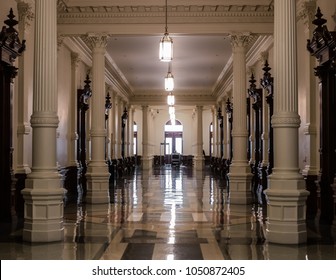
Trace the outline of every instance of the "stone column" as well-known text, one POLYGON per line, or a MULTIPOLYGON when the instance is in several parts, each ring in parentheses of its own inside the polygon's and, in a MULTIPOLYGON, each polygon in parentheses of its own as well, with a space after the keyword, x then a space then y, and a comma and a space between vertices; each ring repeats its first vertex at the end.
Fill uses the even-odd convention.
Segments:
POLYGON ((196 152, 196 154, 194 158, 194 167, 195 169, 200 171, 203 170, 204 166, 203 146, 203 106, 196 105, 197 120, 196 131, 197 135, 196 152))
POLYGON ((131 129, 132 125, 131 120, 131 110, 132 110, 130 105, 127 106, 128 116, 127 122, 126 129, 127 127, 126 134, 126 144, 126 157, 130 157, 131 155, 131 145, 130 147, 131 141, 131 129))
POLYGON ((302 176, 299 172, 298 157, 298 129, 300 125, 300 119, 298 112, 297 74, 296 15, 296 0, 275 0, 274 35, 274 64, 275 68, 274 75, 275 87, 274 102, 274 113, 272 119, 272 123, 274 134, 274 163, 273 174, 269 176, 269 187, 265 192, 268 198, 267 240, 271 242, 285 244, 297 244, 306 242, 307 236, 305 217, 305 206, 308 193, 305 189, 305 184, 302 176))
POLYGON ((116 114, 116 142, 115 148, 116 156, 117 159, 121 159, 121 117, 123 110, 122 105, 122 101, 121 97, 118 96, 116 99, 117 101, 116 107, 117 105, 116 114))
MULTIPOLYGON (((304 134, 306 135, 307 149, 306 165, 302 172, 306 182, 306 187, 310 194, 307 200, 307 218, 314 219, 317 213, 317 187, 316 183, 319 172, 319 148, 319 136, 317 127, 319 126, 317 116, 320 114, 319 107, 315 105, 320 103, 317 87, 317 80, 312 69, 316 68, 316 59, 309 52, 305 52, 306 65, 304 71, 305 71, 306 89, 306 122, 304 125, 304 134)), ((315 19, 316 5, 316 0, 311 1, 302 2, 301 11, 299 14, 305 25, 305 38, 309 39, 313 37, 313 33, 315 26, 311 23, 315 19)))
POLYGON ((230 204, 237 204, 246 205, 252 203, 251 184, 252 175, 250 169, 247 158, 247 142, 248 138, 247 123, 247 111, 246 100, 247 96, 246 79, 246 47, 251 38, 251 35, 239 34, 231 35, 231 41, 233 49, 233 129, 232 133, 233 149, 233 157, 229 175, 230 185, 230 204))
MULTIPOLYGON (((14 94, 14 104, 18 105, 13 107, 14 112, 13 119, 14 120, 13 129, 17 131, 17 136, 12 139, 14 148, 13 155, 13 165, 15 172, 15 189, 16 195, 15 206, 16 214, 19 218, 24 216, 24 201, 20 191, 25 188, 25 180, 27 176, 31 171, 28 161, 28 157, 30 150, 28 142, 28 136, 31 132, 31 128, 29 122, 28 101, 30 93, 30 79, 32 78, 29 59, 29 55, 26 54, 18 57, 18 74, 16 79, 18 83, 17 94, 14 94)), ((30 23, 34 16, 31 5, 24 2, 18 2, 17 4, 19 20, 18 27, 18 32, 21 38, 28 38, 31 28, 29 28, 30 23)))
POLYGON ((149 120, 148 117, 149 111, 149 107, 148 105, 144 105, 143 107, 142 105, 142 114, 143 112, 142 124, 142 169, 147 170, 153 169, 152 168, 152 159, 149 154, 149 129, 148 124, 149 120))
POLYGON ((117 109, 116 100, 116 92, 112 90, 111 91, 110 93, 111 95, 112 108, 111 110, 109 119, 110 129, 110 134, 111 142, 110 140, 111 150, 111 159, 116 159, 116 153, 115 149, 116 143, 116 113, 117 109))
POLYGON ((68 128, 68 139, 69 143, 68 148, 68 166, 74 166, 78 167, 78 163, 76 159, 77 143, 78 138, 77 125, 77 91, 78 87, 77 83, 78 79, 78 68, 80 60, 78 53, 71 53, 71 94, 71 99, 68 105, 68 109, 69 115, 70 120, 68 128))
POLYGON ((23 231, 23 240, 31 242, 46 242, 59 241, 63 239, 64 230, 63 221, 63 199, 65 191, 61 186, 61 179, 56 166, 56 131, 59 121, 57 114, 57 15, 56 0, 35 0, 35 34, 34 51, 35 51, 34 60, 33 113, 31 117, 31 125, 33 129, 32 164, 32 173, 29 174, 26 182, 26 186, 22 191, 25 202, 25 217, 23 231))
POLYGON ((130 149, 129 153, 130 157, 133 157, 134 155, 134 112, 135 110, 133 106, 130 106, 129 112, 130 124, 130 149))
POLYGON ((109 175, 110 177, 105 159, 105 139, 106 135, 105 122, 105 60, 105 56, 107 40, 107 36, 99 34, 89 34, 84 38, 92 50, 92 95, 90 105, 91 103, 91 129, 90 133, 91 137, 91 159, 89 163, 86 175, 87 179, 87 189, 86 202, 90 204, 105 204, 109 203, 109 175))
POLYGON ((218 156, 217 150, 218 152, 217 145, 217 130, 218 132, 217 124, 216 113, 216 109, 214 105, 212 108, 212 128, 213 130, 212 135, 213 139, 212 148, 212 157, 215 158, 218 156))
MULTIPOLYGON (((16 155, 16 172, 25 178, 31 171, 29 166, 27 157, 29 149, 27 143, 27 135, 30 135, 31 129, 28 118, 28 95, 27 86, 29 75, 30 70, 28 69, 29 65, 27 65, 27 55, 23 55, 18 57, 18 74, 17 78, 18 80, 17 109, 17 140, 16 146, 17 152, 13 151, 16 155)), ((18 2, 17 6, 18 10, 19 19, 18 30, 20 37, 25 38, 29 35, 28 30, 30 23, 34 16, 31 6, 27 3, 23 2, 18 2)), ((13 140, 15 141, 15 136, 13 140)))
POLYGON ((229 141, 229 136, 228 132, 229 130, 228 125, 228 121, 227 117, 225 100, 223 99, 221 103, 221 109, 223 117, 223 147, 224 145, 223 151, 223 155, 224 159, 229 159, 228 147, 229 141))

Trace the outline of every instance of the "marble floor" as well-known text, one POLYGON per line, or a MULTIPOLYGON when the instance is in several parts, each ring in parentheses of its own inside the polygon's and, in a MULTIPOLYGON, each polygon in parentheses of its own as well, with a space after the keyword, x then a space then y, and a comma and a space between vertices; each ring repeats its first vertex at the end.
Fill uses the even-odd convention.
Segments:
POLYGON ((321 260, 336 260, 336 226, 321 227, 314 221, 308 224, 308 242, 302 245, 281 245, 268 243, 265 238, 266 209, 257 205, 240 208, 232 207, 227 200, 228 194, 225 180, 212 176, 210 171, 196 172, 190 168, 182 166, 178 168, 166 166, 147 172, 136 170, 134 174, 117 180, 115 186, 111 185, 110 191, 111 195, 109 205, 94 206, 83 204, 68 203, 64 207, 64 242, 30 244, 22 241, 22 224, 18 222, 10 225, 0 224, 0 259, 65 260, 256 260, 302 260, 306 259, 321 260))

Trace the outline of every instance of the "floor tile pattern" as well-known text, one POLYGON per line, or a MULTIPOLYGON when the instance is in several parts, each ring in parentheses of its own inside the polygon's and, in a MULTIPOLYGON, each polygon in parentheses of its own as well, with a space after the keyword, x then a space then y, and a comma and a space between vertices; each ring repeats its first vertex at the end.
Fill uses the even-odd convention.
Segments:
POLYGON ((308 225, 308 243, 301 245, 285 245, 271 244, 266 241, 265 207, 253 205, 238 209, 228 203, 227 187, 225 181, 212 175, 210 171, 199 172, 183 166, 176 168, 165 166, 146 172, 137 169, 134 174, 115 181, 111 186, 111 203, 107 205, 67 204, 64 210, 64 241, 44 244, 30 244, 22 241, 22 222, 7 224, 0 224, 0 259, 62 259, 66 260, 83 259, 122 260, 242 260, 255 259, 259 260, 276 259, 336 259, 336 225, 322 227, 313 222, 308 225))

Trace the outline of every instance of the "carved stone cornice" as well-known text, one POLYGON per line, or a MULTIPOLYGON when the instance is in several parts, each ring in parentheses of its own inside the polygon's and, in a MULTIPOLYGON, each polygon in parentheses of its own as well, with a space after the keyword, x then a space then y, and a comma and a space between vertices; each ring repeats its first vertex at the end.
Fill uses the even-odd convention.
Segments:
MULTIPOLYGON (((58 23, 62 24, 75 23, 160 23, 164 23, 165 14, 165 10, 163 6, 74 6, 67 6, 64 1, 59 1, 58 10, 58 23)), ((249 22, 252 17, 254 22, 273 22, 273 8, 268 5, 218 5, 214 6, 208 5, 202 5, 198 6, 194 5, 184 6, 180 5, 178 6, 168 6, 168 16, 171 23, 180 23, 199 22, 208 21, 210 17, 212 22, 249 22)))

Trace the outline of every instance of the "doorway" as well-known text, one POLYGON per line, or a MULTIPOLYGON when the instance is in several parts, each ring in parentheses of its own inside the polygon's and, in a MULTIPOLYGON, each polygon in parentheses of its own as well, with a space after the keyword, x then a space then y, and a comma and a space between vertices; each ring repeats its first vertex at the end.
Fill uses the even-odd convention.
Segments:
POLYGON ((165 127, 165 146, 164 144, 165 150, 165 163, 171 164, 171 157, 172 153, 177 153, 182 155, 183 153, 183 126, 181 122, 177 120, 175 120, 175 124, 172 124, 171 120, 170 120, 166 122, 165 127))

